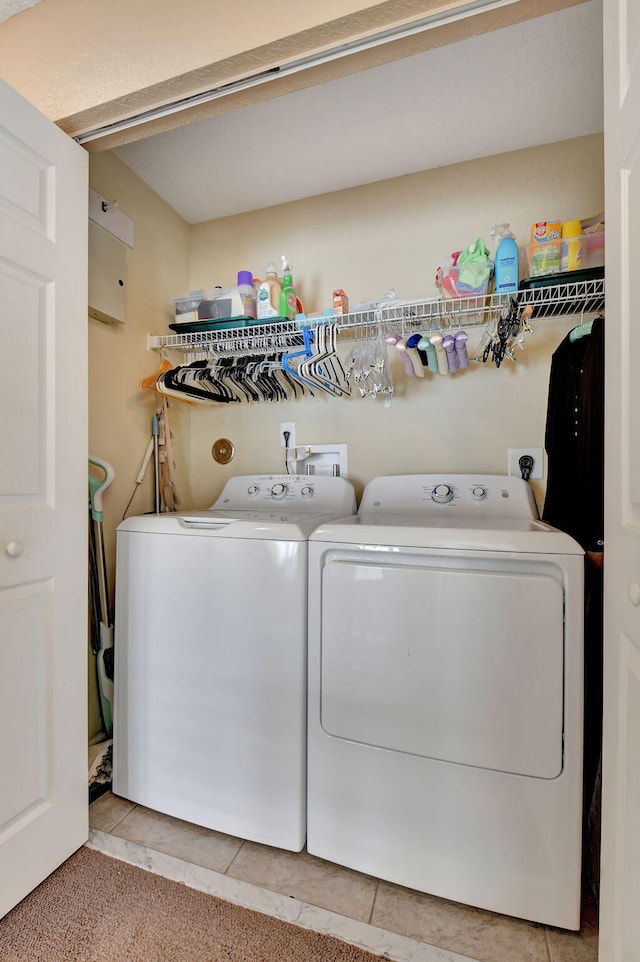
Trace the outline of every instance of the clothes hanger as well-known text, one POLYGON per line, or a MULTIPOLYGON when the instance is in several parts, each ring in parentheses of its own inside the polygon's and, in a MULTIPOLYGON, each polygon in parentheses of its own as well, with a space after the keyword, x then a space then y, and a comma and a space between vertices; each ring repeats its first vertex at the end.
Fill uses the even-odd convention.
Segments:
MULTIPOLYGON (((596 317, 585 321, 583 320, 584 314, 584 308, 581 317, 581 323, 570 331, 569 336, 570 343, 572 343, 590 334, 592 330, 596 317)), ((598 317, 602 317, 601 313, 598 317)))
POLYGON ((159 368, 152 374, 141 379, 139 383, 139 388, 147 390, 156 390, 156 384, 160 375, 171 369, 173 366, 167 358, 163 357, 159 368))
POLYGON ((337 396, 351 395, 351 388, 337 353, 337 325, 322 325, 315 331, 315 340, 316 348, 309 358, 302 361, 299 366, 299 373, 305 381, 310 381, 327 393, 337 396))

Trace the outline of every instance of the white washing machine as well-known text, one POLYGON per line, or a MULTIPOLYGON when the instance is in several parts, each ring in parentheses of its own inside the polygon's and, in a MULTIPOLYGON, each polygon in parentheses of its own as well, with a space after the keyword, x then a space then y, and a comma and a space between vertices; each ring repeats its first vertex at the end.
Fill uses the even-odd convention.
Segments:
POLYGON ((308 851, 323 858, 414 889, 498 912, 574 930, 580 925, 583 670, 583 551, 570 537, 539 521, 530 487, 518 478, 476 475, 381 477, 367 484, 357 516, 319 526, 309 540, 308 851))
POLYGON ((343 478, 267 476, 232 477, 210 510, 128 518, 117 529, 113 790, 116 794, 156 810, 228 834, 295 851, 302 849, 305 839, 307 596, 307 538, 323 519, 355 512, 353 486, 343 478))

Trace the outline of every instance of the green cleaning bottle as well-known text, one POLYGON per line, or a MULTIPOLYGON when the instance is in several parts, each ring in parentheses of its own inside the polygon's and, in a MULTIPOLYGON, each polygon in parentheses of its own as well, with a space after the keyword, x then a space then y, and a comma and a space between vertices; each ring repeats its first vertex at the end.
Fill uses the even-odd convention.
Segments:
POLYGON ((292 277, 291 268, 287 260, 286 255, 282 255, 282 286, 280 294, 280 304, 279 311, 281 317, 287 317, 294 320, 297 312, 297 299, 292 277))

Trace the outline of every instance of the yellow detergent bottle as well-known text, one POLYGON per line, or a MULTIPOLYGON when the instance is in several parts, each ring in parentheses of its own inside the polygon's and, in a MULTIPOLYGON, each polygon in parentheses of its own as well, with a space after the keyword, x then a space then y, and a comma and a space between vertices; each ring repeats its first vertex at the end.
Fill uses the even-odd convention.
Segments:
POLYGON ((583 242, 581 221, 577 220, 572 220, 564 223, 562 227, 562 247, 560 271, 570 271, 579 269, 582 265, 583 255, 583 242))

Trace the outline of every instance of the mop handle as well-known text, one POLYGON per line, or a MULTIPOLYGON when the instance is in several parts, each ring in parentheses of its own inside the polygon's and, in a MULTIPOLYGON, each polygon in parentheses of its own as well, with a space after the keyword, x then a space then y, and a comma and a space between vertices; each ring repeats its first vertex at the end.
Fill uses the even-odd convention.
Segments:
POLYGON ((95 520, 102 521, 103 508, 102 507, 102 496, 104 492, 113 482, 115 474, 113 467, 110 463, 93 456, 89 456, 89 463, 100 469, 104 472, 104 480, 97 479, 89 475, 89 484, 92 518, 95 520))

